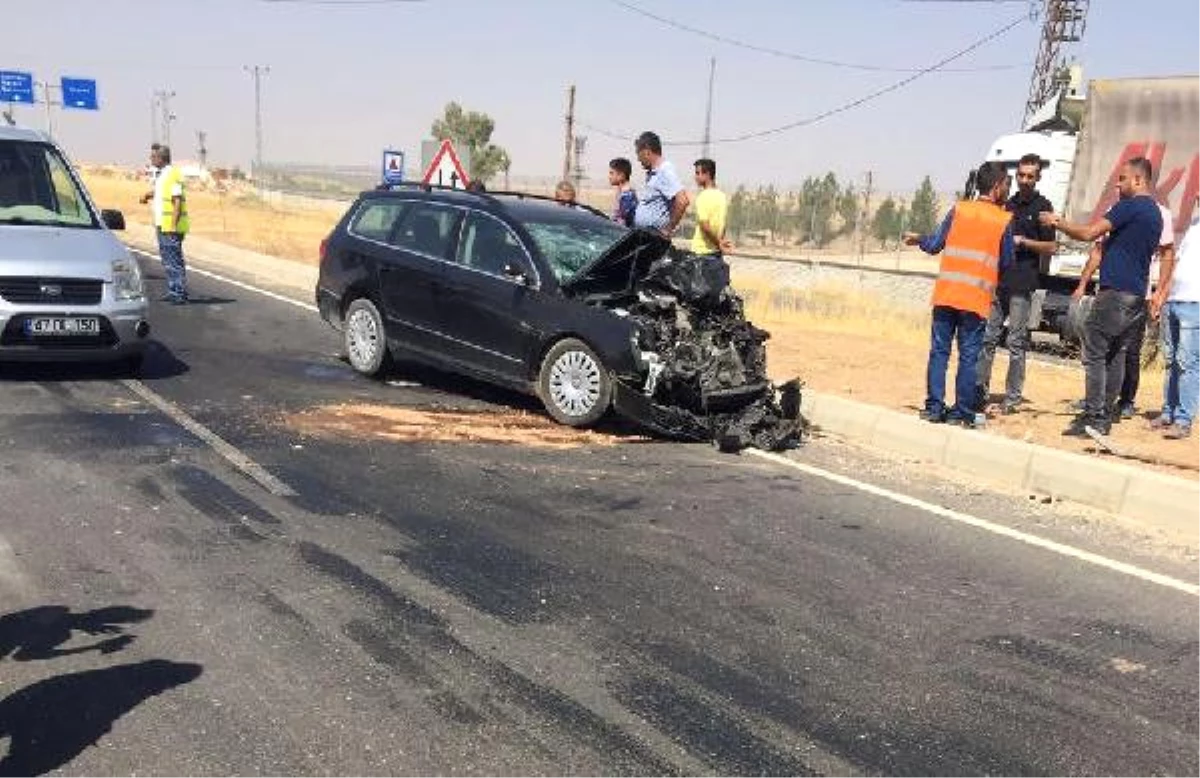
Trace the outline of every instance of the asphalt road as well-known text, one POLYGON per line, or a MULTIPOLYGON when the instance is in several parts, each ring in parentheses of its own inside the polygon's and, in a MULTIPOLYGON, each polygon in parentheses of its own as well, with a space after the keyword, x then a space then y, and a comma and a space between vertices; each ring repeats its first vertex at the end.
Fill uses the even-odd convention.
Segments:
MULTIPOLYGON (((338 338, 313 312, 193 274, 194 306, 153 309, 156 346, 139 383, 98 368, 0 368, 0 773, 309 774, 1197 774, 1198 599, 1191 593, 961 522, 764 458, 630 438, 569 448, 391 439, 359 433, 314 437, 298 433, 291 415, 339 403, 443 410, 537 409, 528 399, 426 371, 402 367, 392 384, 359 379, 336 357, 338 338)), ((1196 583, 1195 549, 1179 548, 1139 528, 988 490, 819 439, 787 457, 1182 582, 1196 583)))

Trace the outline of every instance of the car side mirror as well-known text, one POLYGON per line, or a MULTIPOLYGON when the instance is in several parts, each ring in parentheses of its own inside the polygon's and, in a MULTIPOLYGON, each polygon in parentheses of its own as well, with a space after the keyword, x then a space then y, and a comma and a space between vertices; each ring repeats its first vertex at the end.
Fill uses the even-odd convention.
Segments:
POLYGON ((530 279, 528 275, 520 264, 512 262, 506 262, 503 267, 503 274, 507 277, 527 287, 530 283, 530 279))
POLYGON ((100 212, 101 220, 106 227, 111 230, 118 231, 125 230, 126 226, 124 217, 122 211, 111 209, 105 209, 100 212))

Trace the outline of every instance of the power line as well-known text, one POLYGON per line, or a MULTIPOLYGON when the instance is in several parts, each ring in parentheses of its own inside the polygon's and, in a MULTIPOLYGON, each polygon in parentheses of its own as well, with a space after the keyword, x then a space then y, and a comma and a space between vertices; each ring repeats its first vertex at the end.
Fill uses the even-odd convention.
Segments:
MULTIPOLYGON (((814 124, 828 118, 848 111, 902 88, 928 74, 943 69, 946 64, 961 58, 1005 34, 1029 19, 1026 15, 1022 15, 966 47, 907 77, 859 98, 810 117, 772 128, 711 140, 711 144, 732 144, 769 136, 814 124)), ((589 130, 614 139, 625 141, 632 141, 632 135, 617 133, 590 125, 584 125, 589 130)), ((664 144, 675 146, 704 146, 704 140, 698 141, 677 141, 664 144)))
MULTIPOLYGON (((874 72, 892 72, 923 73, 922 69, 865 64, 822 58, 780 50, 732 38, 688 25, 673 19, 658 15, 622 0, 608 0, 613 4, 626 10, 674 28, 724 44, 776 57, 802 62, 840 68, 874 72)), ((982 66, 966 68, 944 69, 944 72, 975 72, 1008 70, 1027 67, 1028 63, 982 66)), ((991 2, 1009 2, 1026 0, 987 0, 991 2)), ((956 0, 962 2, 967 0, 956 0)))

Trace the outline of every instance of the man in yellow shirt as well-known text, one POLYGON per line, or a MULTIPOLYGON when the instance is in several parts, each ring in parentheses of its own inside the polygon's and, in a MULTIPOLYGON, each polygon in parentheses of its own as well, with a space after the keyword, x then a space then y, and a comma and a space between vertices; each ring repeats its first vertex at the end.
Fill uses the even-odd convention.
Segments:
POLYGON ((728 206, 728 197, 717 188, 715 180, 716 170, 714 161, 710 159, 699 159, 694 163, 695 181, 700 191, 695 199, 696 227, 691 243, 691 251, 698 256, 722 258, 724 253, 732 249, 732 245, 725 237, 728 206))

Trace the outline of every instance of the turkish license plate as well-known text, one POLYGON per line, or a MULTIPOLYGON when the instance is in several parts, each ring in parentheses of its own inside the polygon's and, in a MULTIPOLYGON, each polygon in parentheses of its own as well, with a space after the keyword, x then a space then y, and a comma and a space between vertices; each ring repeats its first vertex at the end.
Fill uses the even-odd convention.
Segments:
POLYGON ((98 335, 100 331, 99 319, 95 317, 31 317, 25 321, 25 333, 32 336, 63 336, 78 335, 83 336, 98 335))

